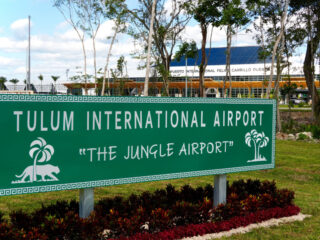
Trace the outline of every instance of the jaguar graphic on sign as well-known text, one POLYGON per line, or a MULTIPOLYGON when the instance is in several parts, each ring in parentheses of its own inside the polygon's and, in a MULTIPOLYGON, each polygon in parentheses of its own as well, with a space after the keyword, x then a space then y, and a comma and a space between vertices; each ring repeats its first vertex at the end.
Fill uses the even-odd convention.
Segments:
POLYGON ((54 153, 54 149, 51 145, 47 144, 43 138, 39 137, 37 139, 31 142, 30 147, 29 155, 33 161, 32 165, 26 167, 23 172, 19 175, 15 175, 16 180, 12 181, 12 184, 21 183, 25 183, 53 181, 58 181, 58 179, 55 175, 60 173, 59 167, 48 164, 44 164, 51 160, 51 158, 54 153), (40 178, 37 177, 40 176, 40 178))

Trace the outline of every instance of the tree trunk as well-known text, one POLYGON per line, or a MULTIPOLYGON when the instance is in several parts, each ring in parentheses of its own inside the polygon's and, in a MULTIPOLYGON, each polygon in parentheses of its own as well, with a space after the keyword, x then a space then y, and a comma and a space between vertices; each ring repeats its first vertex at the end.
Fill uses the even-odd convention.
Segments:
MULTIPOLYGON (((261 15, 260 17, 260 24, 259 29, 260 27, 261 41, 261 45, 263 52, 264 69, 264 77, 262 83, 262 97, 264 97, 264 86, 266 79, 266 64, 265 47, 264 34, 263 27, 263 23, 261 15)), ((260 10, 261 12, 261 9, 260 10)))
POLYGON ((200 97, 205 97, 205 94, 204 77, 206 65, 206 52, 205 52, 207 33, 207 29, 206 25, 201 25, 202 40, 201 51, 201 62, 199 68, 199 85, 200 97))
POLYGON ((82 45, 82 49, 84 58, 84 70, 85 86, 85 95, 88 95, 87 80, 87 65, 86 54, 84 42, 84 39, 81 40, 82 45))
POLYGON ((233 96, 232 95, 232 85, 231 74, 230 63, 231 45, 232 37, 231 26, 232 25, 228 24, 227 29, 227 42, 226 59, 226 78, 224 80, 224 87, 223 92, 225 92, 225 83, 227 79, 229 82, 229 97, 233 96))
MULTIPOLYGON (((106 64, 104 68, 103 83, 102 85, 101 96, 104 96, 105 88, 106 76, 108 69, 108 67, 110 59, 112 48, 116 38, 116 36, 118 32, 119 28, 119 24, 117 22, 116 24, 116 28, 113 35, 111 43, 109 49, 106 61, 106 64)), ((110 84, 109 80, 109 76, 108 79, 108 91, 111 91, 110 90, 110 84)), ((109 96, 110 94, 110 92, 109 92, 109 96)))
POLYGON ((314 120, 317 125, 320 125, 320 104, 318 92, 316 91, 316 87, 314 86, 313 65, 313 61, 316 50, 319 45, 320 39, 320 31, 317 36, 309 41, 307 45, 307 48, 304 63, 304 69, 303 67, 305 77, 309 92, 313 96, 314 112, 314 120), (312 45, 314 46, 312 49, 312 45))
POLYGON ((267 98, 269 98, 269 96, 271 89, 272 82, 273 76, 274 65, 276 52, 281 39, 283 37, 284 29, 284 24, 286 20, 287 16, 287 12, 288 8, 289 0, 286 0, 285 3, 285 5, 282 16, 281 17, 281 23, 280 32, 278 36, 274 45, 272 55, 272 59, 270 75, 269 82, 267 90, 267 98))
POLYGON ((98 94, 97 89, 97 73, 96 58, 96 50, 95 41, 95 37, 96 36, 92 37, 93 47, 94 63, 94 72, 95 88, 95 92, 96 96, 98 94))
POLYGON ((148 43, 147 61, 146 72, 146 74, 144 86, 144 96, 148 96, 149 84, 150 65, 150 60, 152 40, 153 31, 153 27, 155 15, 155 9, 157 1, 158 0, 153 0, 152 8, 151 13, 151 17, 149 30, 148 43))
POLYGON ((275 90, 275 96, 277 103, 277 128, 278 132, 281 132, 282 130, 281 122, 281 118, 279 106, 279 86, 281 78, 282 70, 281 62, 283 50, 285 42, 285 39, 283 35, 282 40, 282 42, 279 53, 277 57, 277 76, 275 86, 274 92, 275 90))

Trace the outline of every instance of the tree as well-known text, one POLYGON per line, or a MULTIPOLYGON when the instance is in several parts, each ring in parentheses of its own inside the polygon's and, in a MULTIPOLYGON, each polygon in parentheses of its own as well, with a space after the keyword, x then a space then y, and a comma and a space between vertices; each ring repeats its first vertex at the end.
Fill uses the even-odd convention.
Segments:
POLYGON ((316 124, 320 125, 320 99, 314 83, 314 64, 317 50, 318 50, 320 42, 320 2, 317 0, 307 0, 301 1, 295 0, 291 0, 290 5, 292 12, 297 15, 297 21, 296 25, 301 31, 296 35, 303 38, 307 41, 307 45, 304 63, 303 69, 305 77, 309 92, 312 96, 312 107, 314 120, 316 124))
POLYGON ((281 0, 280 5, 280 11, 282 12, 280 24, 280 30, 279 34, 276 39, 274 44, 273 45, 272 55, 272 59, 270 75, 267 91, 267 98, 269 98, 269 95, 271 90, 271 86, 273 78, 273 74, 275 58, 277 49, 280 42, 283 37, 286 18, 287 18, 287 14, 288 8, 289 0, 285 0, 284 4, 283 5, 281 0))
POLYGON ((297 89, 297 85, 295 83, 291 83, 290 80, 290 76, 287 77, 289 77, 289 81, 285 83, 282 87, 283 88, 280 88, 281 95, 286 96, 287 98, 288 105, 289 111, 289 117, 291 120, 291 106, 290 102, 291 96, 295 91, 297 89))
POLYGON ((185 97, 187 97, 187 74, 188 58, 192 58, 195 59, 198 53, 198 51, 197 46, 195 41, 191 41, 193 42, 183 42, 182 45, 179 46, 179 50, 176 53, 174 59, 178 61, 180 61, 183 56, 185 59, 185 70, 186 82, 185 93, 185 97))
POLYGON ((86 20, 87 24, 87 28, 82 29, 85 30, 88 34, 92 40, 93 52, 94 77, 95 87, 95 92, 97 92, 97 74, 96 53, 96 37, 101 25, 101 23, 104 18, 103 8, 104 2, 103 0, 86 0, 86 4, 82 5, 84 8, 84 13, 85 13, 84 17, 86 20))
POLYGON ((111 69, 111 73, 113 80, 114 78, 114 83, 117 83, 118 85, 119 91, 119 95, 122 96, 124 95, 124 87, 125 81, 127 77, 127 72, 125 76, 124 73, 125 68, 126 70, 126 66, 127 62, 125 60, 124 56, 120 56, 118 60, 117 61, 117 65, 116 69, 111 69))
POLYGON ((37 162, 41 163, 45 162, 50 161, 51 157, 54 153, 54 150, 52 146, 46 143, 46 142, 43 138, 39 137, 38 138, 38 139, 33 141, 30 146, 29 156, 33 159, 33 179, 30 179, 31 183, 32 182, 37 180, 37 174, 36 170, 37 162))
POLYGON ((59 76, 51 76, 51 77, 54 82, 55 86, 55 89, 57 92, 56 85, 57 80, 61 77, 59 76))
POLYGON ((227 26, 227 40, 226 63, 226 77, 223 82, 223 88, 222 97, 224 97, 226 84, 226 80, 230 81, 229 82, 229 97, 231 97, 232 91, 232 84, 230 64, 231 50, 232 35, 236 33, 234 29, 240 28, 242 26, 246 25, 249 21, 249 19, 246 12, 243 7, 241 3, 241 0, 224 0, 222 4, 222 14, 221 25, 223 25, 227 26))
MULTIPOLYGON (((183 11, 183 4, 186 0, 178 1, 173 1, 157 0, 155 4, 155 15, 154 19, 152 40, 153 40, 152 48, 153 63, 155 63, 159 72, 161 75, 164 83, 165 93, 169 96, 169 84, 170 64, 172 60, 174 49, 178 41, 180 41, 182 31, 184 30, 191 17, 183 11), (171 4, 170 7, 165 6, 167 3, 171 4)), ((139 41, 141 48, 137 49, 134 55, 144 59, 148 46, 148 38, 150 30, 153 0, 139 0, 137 8, 127 10, 130 14, 132 23, 129 29, 129 34, 137 41, 139 41)))
POLYGON ((262 97, 264 94, 264 90, 265 82, 267 81, 266 74, 267 69, 266 62, 267 57, 270 56, 270 52, 266 50, 265 35, 265 27, 266 23, 265 19, 263 15, 264 11, 270 2, 266 0, 247 0, 246 5, 249 10, 249 15, 253 20, 253 26, 257 33, 256 33, 254 37, 255 37, 257 43, 261 48, 258 53, 258 57, 263 60, 264 66, 264 76, 262 86, 262 97), (258 19, 259 17, 259 24, 258 24, 254 21, 258 19))
POLYGON ((19 81, 20 80, 14 78, 10 80, 9 81, 14 84, 14 90, 16 90, 16 85, 19 81))
POLYGON ((227 79, 229 82, 229 97, 231 97, 232 91, 232 84, 230 64, 231 50, 232 36, 235 32, 234 28, 235 29, 239 28, 242 26, 246 25, 249 21, 249 19, 246 12, 242 6, 241 0, 224 0, 222 4, 222 16, 221 23, 219 24, 226 26, 227 28, 226 35, 227 39, 226 62, 226 78, 224 79, 223 90, 222 96, 224 97, 225 93, 225 84, 227 79))
POLYGON ((41 93, 42 91, 42 83, 43 79, 44 79, 42 74, 41 73, 38 77, 39 81, 40 79, 41 89, 41 93))
MULTIPOLYGON (((102 97, 105 93, 105 88, 109 63, 113 46, 115 42, 117 35, 126 31, 127 8, 125 2, 125 0, 105 0, 105 2, 103 10, 104 13, 106 18, 112 20, 115 26, 113 28, 114 32, 111 38, 111 43, 110 43, 105 65, 103 73, 103 78, 101 95, 102 97)), ((109 75, 108 77, 108 92, 110 88, 110 86, 109 75)))
POLYGON ((222 14, 220 10, 221 5, 221 1, 201 0, 195 1, 188 1, 185 5, 186 10, 192 15, 197 22, 199 22, 201 31, 202 38, 201 45, 201 60, 199 68, 199 85, 200 97, 205 97, 204 84, 204 76, 207 64, 206 48, 207 38, 208 27, 211 25, 216 26, 220 26, 222 14))
POLYGON ((270 75, 267 90, 267 98, 269 98, 271 90, 273 78, 273 74, 275 65, 276 65, 277 72, 276 79, 274 85, 274 97, 277 101, 277 130, 281 132, 281 124, 279 106, 278 96, 279 90, 279 83, 281 79, 281 75, 284 68, 288 66, 284 60, 283 52, 284 52, 287 39, 285 34, 286 30, 285 26, 289 28, 287 16, 288 6, 288 0, 278 0, 270 2, 266 5, 263 1, 261 5, 255 6, 259 10, 254 9, 253 11, 258 11, 264 24, 260 23, 260 25, 265 25, 268 27, 266 29, 262 27, 258 29, 264 34, 256 35, 257 41, 261 43, 263 35, 264 49, 258 54, 265 59, 272 54, 272 59, 270 75))
POLYGON ((54 0, 54 7, 56 7, 63 16, 65 19, 72 27, 76 32, 79 39, 81 43, 83 56, 84 66, 83 65, 84 72, 85 92, 86 96, 88 92, 87 89, 87 58, 85 45, 84 40, 85 42, 85 33, 88 28, 87 16, 86 9, 86 1, 82 0, 54 0))
POLYGON ((4 77, 2 75, 0 78, 0 90, 5 90, 6 88, 5 84, 7 81, 8 80, 4 77))
POLYGON ((147 54, 146 73, 144 87, 144 96, 148 96, 149 86, 149 76, 150 72, 151 50, 152 41, 153 29, 154 22, 155 16, 155 10, 157 2, 157 0, 153 0, 151 11, 151 17, 149 29, 148 39, 147 54))

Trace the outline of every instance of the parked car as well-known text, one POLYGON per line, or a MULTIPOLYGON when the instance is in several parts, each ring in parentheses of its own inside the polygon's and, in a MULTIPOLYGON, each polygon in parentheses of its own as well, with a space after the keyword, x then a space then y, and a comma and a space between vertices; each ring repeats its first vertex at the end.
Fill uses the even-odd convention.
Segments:
POLYGON ((297 105, 301 103, 306 103, 306 101, 304 99, 292 98, 291 97, 290 102, 297 105))

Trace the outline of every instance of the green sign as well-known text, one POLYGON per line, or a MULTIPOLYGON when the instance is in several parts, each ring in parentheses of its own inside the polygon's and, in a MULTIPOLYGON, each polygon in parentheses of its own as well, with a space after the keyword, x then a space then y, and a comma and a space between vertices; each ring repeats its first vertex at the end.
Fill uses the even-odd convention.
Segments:
POLYGON ((274 100, 254 99, 171 98, 134 97, 49 96, 43 95, 0 95, 1 116, 0 121, 1 134, 0 145, 1 152, 0 171, 0 195, 9 195, 94 187, 159 180, 274 168, 275 148, 275 114, 276 104, 274 100))

